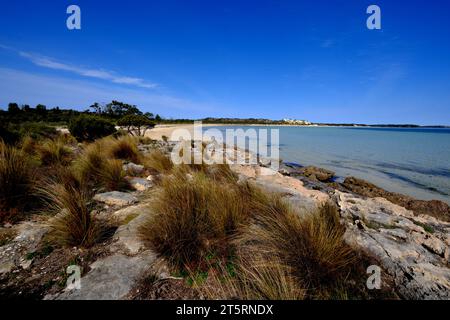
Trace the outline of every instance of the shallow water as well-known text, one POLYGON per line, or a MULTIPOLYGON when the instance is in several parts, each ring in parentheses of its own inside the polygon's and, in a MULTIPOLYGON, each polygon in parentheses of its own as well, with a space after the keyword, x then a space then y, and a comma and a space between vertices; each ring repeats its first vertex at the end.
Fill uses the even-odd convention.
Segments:
MULTIPOLYGON (((401 193, 425 200, 436 199, 444 201, 450 204, 450 129, 405 128, 317 127, 266 127, 252 126, 244 128, 263 129, 271 128, 280 130, 280 157, 286 162, 293 162, 302 165, 314 165, 335 171, 338 177, 354 176, 367 180, 387 190, 401 193)), ((213 128, 223 131, 237 127, 222 126, 213 128)))

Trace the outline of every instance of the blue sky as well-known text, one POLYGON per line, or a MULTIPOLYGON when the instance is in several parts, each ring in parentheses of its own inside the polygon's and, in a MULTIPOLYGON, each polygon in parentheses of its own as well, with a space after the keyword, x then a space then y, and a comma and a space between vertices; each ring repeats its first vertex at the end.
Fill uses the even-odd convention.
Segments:
POLYGON ((84 110, 94 102, 108 102, 114 99, 136 104, 143 110, 158 113, 168 118, 231 117, 296 118, 322 122, 450 124, 450 0, 382 1, 378 0, 254 1, 169 1, 117 1, 89 0, 31 1, 16 0, 2 3, 0 17, 0 107, 12 101, 34 105, 38 103, 84 110), (82 30, 69 31, 66 27, 66 8, 71 4, 79 4, 82 14, 82 30), (367 30, 366 25, 366 8, 371 4, 379 5, 382 12, 382 30, 367 30))

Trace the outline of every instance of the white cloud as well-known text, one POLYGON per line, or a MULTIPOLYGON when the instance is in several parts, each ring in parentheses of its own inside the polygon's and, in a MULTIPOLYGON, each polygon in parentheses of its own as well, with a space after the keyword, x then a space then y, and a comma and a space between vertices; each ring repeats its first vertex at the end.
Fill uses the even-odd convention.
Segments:
MULTIPOLYGON (((0 107, 4 107, 10 102, 16 102, 20 104, 27 104, 34 105, 42 103, 50 107, 57 106, 64 108, 73 108, 79 110, 87 109, 88 106, 95 102, 106 103, 112 100, 117 100, 137 105, 142 110, 160 114, 167 117, 186 117, 186 111, 188 111, 189 117, 197 117, 210 112, 216 108, 208 104, 193 102, 189 100, 165 94, 150 92, 138 89, 124 88, 83 80, 67 79, 59 77, 42 75, 6 68, 0 68, 0 83, 2 83, 2 89, 0 92, 0 107)), ((122 81, 133 81, 126 79, 122 81)))
POLYGON ((22 57, 27 59, 37 66, 48 68, 56 70, 60 70, 70 72, 81 76, 99 79, 108 81, 119 84, 123 84, 135 86, 142 88, 151 89, 157 88, 159 84, 148 82, 144 79, 126 76, 123 76, 111 71, 99 69, 93 69, 76 66, 70 64, 59 62, 52 58, 31 53, 20 51, 17 53, 22 57))

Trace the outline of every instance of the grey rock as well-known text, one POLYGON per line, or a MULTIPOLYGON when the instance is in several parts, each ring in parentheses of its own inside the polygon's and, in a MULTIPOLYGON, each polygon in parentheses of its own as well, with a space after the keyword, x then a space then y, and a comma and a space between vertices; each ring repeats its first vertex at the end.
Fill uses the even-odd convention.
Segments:
POLYGON ((145 168, 144 167, 143 165, 139 165, 131 162, 123 165, 123 169, 127 174, 135 176, 139 175, 143 173, 145 168))
POLYGON ((96 261, 91 265, 91 269, 85 276, 81 278, 81 289, 77 289, 67 290, 56 296, 48 296, 44 299, 71 300, 116 300, 125 299, 136 283, 140 279, 144 273, 151 265, 155 261, 156 257, 152 251, 146 251, 135 257, 129 257, 123 254, 118 253, 96 261))
POLYGON ((144 191, 150 189, 154 184, 150 181, 144 178, 133 177, 128 180, 130 184, 135 190, 140 191, 144 191))
POLYGON ((411 299, 450 299, 450 271, 448 263, 448 245, 443 241, 449 237, 448 231, 449 223, 430 217, 426 218, 422 217, 420 223, 411 211, 390 202, 383 198, 363 198, 346 193, 336 191, 339 206, 341 210, 341 218, 346 227, 345 240, 348 244, 365 252, 376 259, 387 273, 394 279, 396 289, 402 298, 411 299), (432 233, 427 232, 424 227, 428 224, 433 225, 436 230, 432 233))
POLYGON ((137 202, 138 200, 136 197, 128 193, 116 191, 111 191, 113 192, 108 192, 104 193, 96 194, 93 199, 97 201, 102 202, 108 205, 117 206, 123 206, 132 204, 137 202))

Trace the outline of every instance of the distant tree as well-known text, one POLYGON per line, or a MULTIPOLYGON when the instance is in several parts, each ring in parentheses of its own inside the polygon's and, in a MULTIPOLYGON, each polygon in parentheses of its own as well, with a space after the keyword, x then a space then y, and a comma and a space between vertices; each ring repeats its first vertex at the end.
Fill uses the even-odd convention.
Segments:
POLYGON ((146 112, 144 115, 148 118, 152 120, 154 119, 154 114, 150 112, 146 112))
POLYGON ((137 106, 128 104, 121 102, 113 100, 113 101, 105 106, 105 112, 110 115, 116 117, 122 117, 126 115, 142 115, 142 112, 139 110, 137 106))
POLYGON ((113 123, 103 118, 97 116, 87 115, 80 115, 69 123, 69 130, 72 135, 79 141, 90 141, 110 135, 116 132, 115 127, 113 123))
POLYGON ((22 106, 22 110, 25 112, 29 112, 31 109, 29 105, 27 104, 23 105, 22 106))
POLYGON ((94 104, 89 107, 89 108, 93 109, 93 112, 97 114, 102 114, 104 111, 104 107, 100 104, 96 102, 94 104))
POLYGON ((16 113, 20 112, 20 109, 17 103, 9 103, 8 106, 8 112, 12 114, 16 114, 16 113))
POLYGON ((140 136, 144 136, 146 131, 149 129, 153 128, 155 125, 154 121, 151 120, 147 117, 143 115, 139 115, 131 114, 132 115, 127 115, 118 120, 117 125, 126 128, 129 134, 134 135, 140 136))
POLYGON ((156 114, 155 119, 156 122, 161 122, 162 120, 162 118, 158 115, 160 114, 156 114))
POLYGON ((36 106, 36 110, 37 112, 42 114, 46 112, 47 109, 45 105, 39 104, 36 106))

